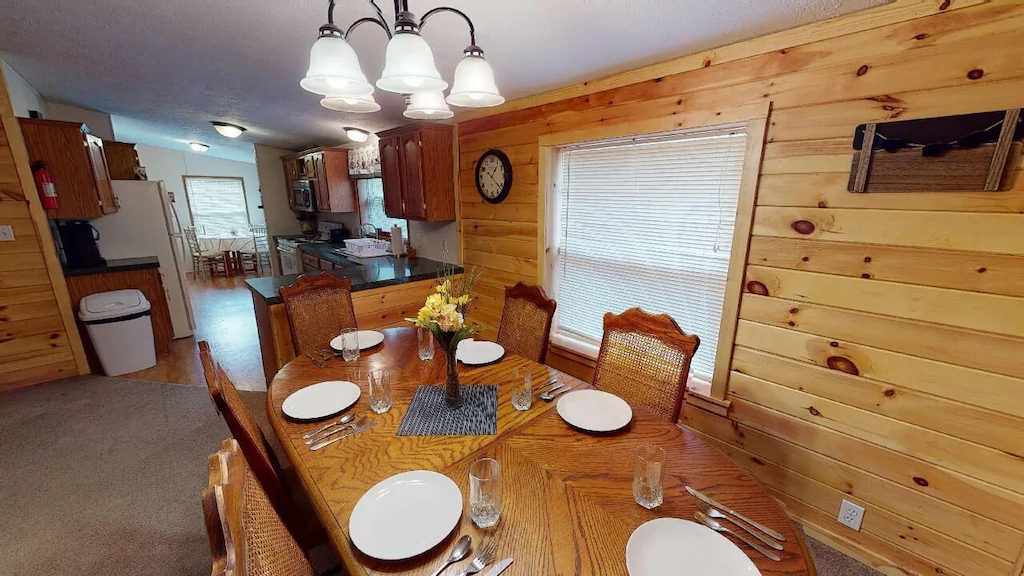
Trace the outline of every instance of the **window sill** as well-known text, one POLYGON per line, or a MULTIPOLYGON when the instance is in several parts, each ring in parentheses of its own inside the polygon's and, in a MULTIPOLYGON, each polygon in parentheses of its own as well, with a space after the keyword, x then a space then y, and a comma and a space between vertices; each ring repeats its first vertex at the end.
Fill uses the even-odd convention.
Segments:
POLYGON ((692 384, 688 386, 685 398, 685 402, 690 405, 712 413, 722 417, 727 417, 731 404, 731 400, 722 400, 715 398, 710 395, 710 385, 707 385, 707 391, 700 390, 701 386, 692 384))

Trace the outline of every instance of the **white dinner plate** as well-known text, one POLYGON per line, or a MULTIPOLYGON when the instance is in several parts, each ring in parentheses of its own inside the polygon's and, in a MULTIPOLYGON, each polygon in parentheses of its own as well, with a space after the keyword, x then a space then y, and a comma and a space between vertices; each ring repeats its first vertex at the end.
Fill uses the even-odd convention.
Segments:
MULTIPOLYGON (((365 350, 378 345, 383 342, 385 338, 383 334, 379 332, 370 330, 358 330, 358 342, 360 350, 365 350)), ((333 338, 329 344, 332 349, 340 352, 343 348, 343 344, 342 335, 333 338)))
POLYGON ((369 556, 383 560, 399 560, 413 557, 429 550, 444 540, 459 523, 463 507, 462 494, 457 485, 448 477, 432 471, 419 470, 401 473, 387 478, 370 489, 359 499, 352 512, 349 523, 350 538, 358 549, 369 556))
POLYGON ((658 518, 639 526, 629 538, 626 549, 626 562, 629 576, 663 576, 669 574, 685 574, 689 576, 760 576, 760 572, 746 554, 724 536, 695 522, 674 518, 658 518))
POLYGON ((597 390, 578 390, 561 395, 557 404, 557 411, 564 420, 573 426, 584 430, 596 432, 608 432, 620 429, 628 424, 632 418, 632 411, 628 403, 613 394, 597 390))
POLYGON ((282 410, 289 417, 302 420, 319 419, 334 415, 352 406, 360 396, 361 390, 359 386, 349 381, 325 381, 301 389, 288 396, 283 403, 282 410))
POLYGON ((502 346, 494 342, 479 340, 460 342, 456 354, 457 359, 467 365, 482 365, 497 361, 504 355, 505 351, 502 346))

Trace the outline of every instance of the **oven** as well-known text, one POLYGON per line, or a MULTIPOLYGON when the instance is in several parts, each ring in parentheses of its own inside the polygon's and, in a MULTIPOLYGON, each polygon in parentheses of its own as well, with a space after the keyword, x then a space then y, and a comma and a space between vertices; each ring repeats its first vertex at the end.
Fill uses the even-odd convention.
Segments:
POLYGON ((297 211, 314 212, 316 209, 315 202, 314 185, 312 180, 295 180, 292 185, 293 203, 293 209, 297 211))
POLYGON ((278 242, 277 251, 278 249, 281 265, 281 271, 282 275, 301 274, 302 268, 299 251, 295 242, 283 239, 278 242))

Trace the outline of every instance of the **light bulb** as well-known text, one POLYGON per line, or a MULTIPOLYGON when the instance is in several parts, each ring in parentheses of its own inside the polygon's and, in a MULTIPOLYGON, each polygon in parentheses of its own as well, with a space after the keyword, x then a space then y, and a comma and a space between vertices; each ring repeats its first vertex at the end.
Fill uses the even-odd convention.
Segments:
POLYGON ((469 93, 468 95, 470 99, 474 100, 478 100, 483 99, 484 95, 480 93, 469 93))
POLYGON ((354 98, 342 98, 342 101, 347 104, 352 105, 359 103, 359 100, 354 98))
POLYGON ((326 83, 333 88, 340 89, 344 87, 349 83, 347 79, 331 77, 326 79, 326 83))
POLYGON ((402 81, 407 85, 414 88, 421 86, 423 83, 423 78, 406 78, 402 81))

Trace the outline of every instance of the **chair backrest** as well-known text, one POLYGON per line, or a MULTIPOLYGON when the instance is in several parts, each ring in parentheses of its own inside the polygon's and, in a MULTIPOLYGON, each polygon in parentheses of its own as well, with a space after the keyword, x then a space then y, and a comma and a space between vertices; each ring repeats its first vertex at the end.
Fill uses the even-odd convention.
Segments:
POLYGON ((356 321, 351 295, 351 280, 347 278, 339 278, 329 273, 301 275, 292 285, 279 289, 288 315, 295 353, 299 354, 326 346, 346 328, 357 328, 356 321))
POLYGON ((197 228, 193 226, 188 226, 183 228, 183 233, 187 241, 190 250, 192 254, 199 254, 201 250, 200 249, 197 236, 197 228))
POLYGON ((265 225, 250 224, 249 229, 253 237, 255 250, 257 252, 269 252, 269 245, 267 229, 265 225))
POLYGON ((212 558, 212 576, 313 576, 315 572, 306 554, 293 537, 276 511, 240 450, 237 441, 229 439, 223 442, 220 450, 209 457, 209 483, 202 493, 202 502, 212 558))
POLYGON ((619 315, 608 313, 604 315, 604 332, 593 382, 595 387, 618 395, 630 403, 662 416, 673 423, 678 420, 692 358, 700 343, 697 335, 686 335, 670 316, 663 314, 649 314, 637 308, 632 308, 619 315))
POLYGON ((207 341, 200 341, 198 345, 208 390, 215 406, 224 419, 234 439, 238 441, 249 465, 253 470, 278 513, 287 523, 296 517, 293 505, 284 487, 279 464, 272 452, 262 431, 236 389, 221 367, 215 363, 207 341))
POLYGON ((555 301, 548 298, 541 287, 518 282, 515 286, 505 288, 505 301, 498 331, 497 341, 509 352, 518 354, 536 362, 545 363, 552 321, 557 306, 555 301))

